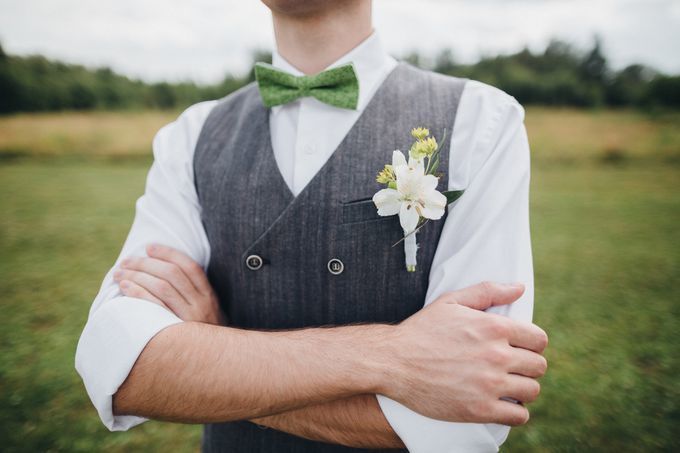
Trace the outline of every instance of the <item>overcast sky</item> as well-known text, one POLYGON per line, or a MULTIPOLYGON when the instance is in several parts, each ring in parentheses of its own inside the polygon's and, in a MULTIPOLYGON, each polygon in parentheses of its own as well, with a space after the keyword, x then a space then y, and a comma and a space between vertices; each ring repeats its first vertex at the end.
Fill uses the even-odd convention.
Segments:
MULTIPOLYGON (((109 66, 125 74, 150 80, 177 80, 190 79, 201 82, 213 82, 221 79, 226 72, 242 73, 248 69, 253 49, 271 49, 273 42, 269 12, 258 0, 50 0, 0 0, 0 41, 7 52, 15 54, 39 53, 66 61, 94 66, 109 66)), ((614 67, 619 68, 633 62, 645 63, 669 73, 680 73, 680 0, 374 0, 375 24, 388 50, 397 57, 415 49, 427 55, 434 55, 443 47, 451 47, 458 62, 473 62, 483 55, 513 52, 526 45, 535 50, 542 50, 551 37, 561 38, 581 48, 590 47, 595 32, 603 38, 605 51, 614 67)))

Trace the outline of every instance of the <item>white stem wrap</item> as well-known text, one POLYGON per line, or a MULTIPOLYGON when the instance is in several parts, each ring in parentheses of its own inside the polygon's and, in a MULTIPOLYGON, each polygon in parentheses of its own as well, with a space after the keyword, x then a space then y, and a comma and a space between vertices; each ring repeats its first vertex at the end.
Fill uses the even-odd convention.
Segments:
POLYGON ((413 233, 405 237, 404 242, 404 246, 406 267, 409 272, 414 272, 416 268, 416 254, 417 250, 416 235, 418 233, 413 233))

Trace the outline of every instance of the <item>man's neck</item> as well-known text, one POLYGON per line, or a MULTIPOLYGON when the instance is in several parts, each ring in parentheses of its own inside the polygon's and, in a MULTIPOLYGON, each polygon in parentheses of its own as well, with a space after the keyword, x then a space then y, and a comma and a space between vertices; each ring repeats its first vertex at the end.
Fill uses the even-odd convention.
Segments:
POLYGON ((273 12, 274 29, 278 53, 290 63, 305 74, 315 74, 321 71, 362 42, 372 33, 371 2, 365 0, 356 3, 351 7, 330 10, 311 16, 294 16, 273 12))

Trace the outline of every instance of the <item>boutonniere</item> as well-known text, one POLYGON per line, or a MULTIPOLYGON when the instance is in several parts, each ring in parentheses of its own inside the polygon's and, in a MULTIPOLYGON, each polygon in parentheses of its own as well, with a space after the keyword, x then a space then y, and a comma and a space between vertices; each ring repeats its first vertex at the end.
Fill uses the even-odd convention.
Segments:
POLYGON ((372 198, 380 216, 399 215, 400 224, 404 232, 404 237, 392 246, 395 246, 403 241, 404 245, 406 268, 410 273, 416 270, 416 253, 417 249, 416 234, 428 221, 440 219, 444 214, 446 206, 460 197, 464 190, 439 192, 436 188, 442 174, 437 172, 441 147, 428 129, 421 127, 411 129, 411 134, 415 141, 410 148, 408 161, 400 150, 393 151, 392 164, 386 164, 378 174, 376 180, 387 187, 376 192, 372 198))

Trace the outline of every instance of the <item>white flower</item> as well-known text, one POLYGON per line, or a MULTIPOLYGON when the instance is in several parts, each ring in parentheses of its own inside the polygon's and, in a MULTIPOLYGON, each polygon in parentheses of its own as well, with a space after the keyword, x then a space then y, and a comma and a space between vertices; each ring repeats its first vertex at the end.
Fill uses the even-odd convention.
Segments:
POLYGON ((373 197, 373 201, 378 209, 378 215, 385 216, 399 214, 400 223, 406 235, 416 228, 421 217, 434 220, 440 219, 444 214, 447 201, 446 197, 436 189, 438 182, 438 178, 432 174, 424 175, 424 163, 420 160, 409 158, 408 163, 402 151, 393 151, 393 169, 396 176, 396 189, 388 188, 378 191, 373 197))
POLYGON ((417 159, 409 155, 408 163, 405 156, 400 150, 393 151, 392 164, 393 170, 400 166, 407 166, 410 168, 415 168, 419 166, 423 168, 424 173, 424 164, 422 159, 417 159))

